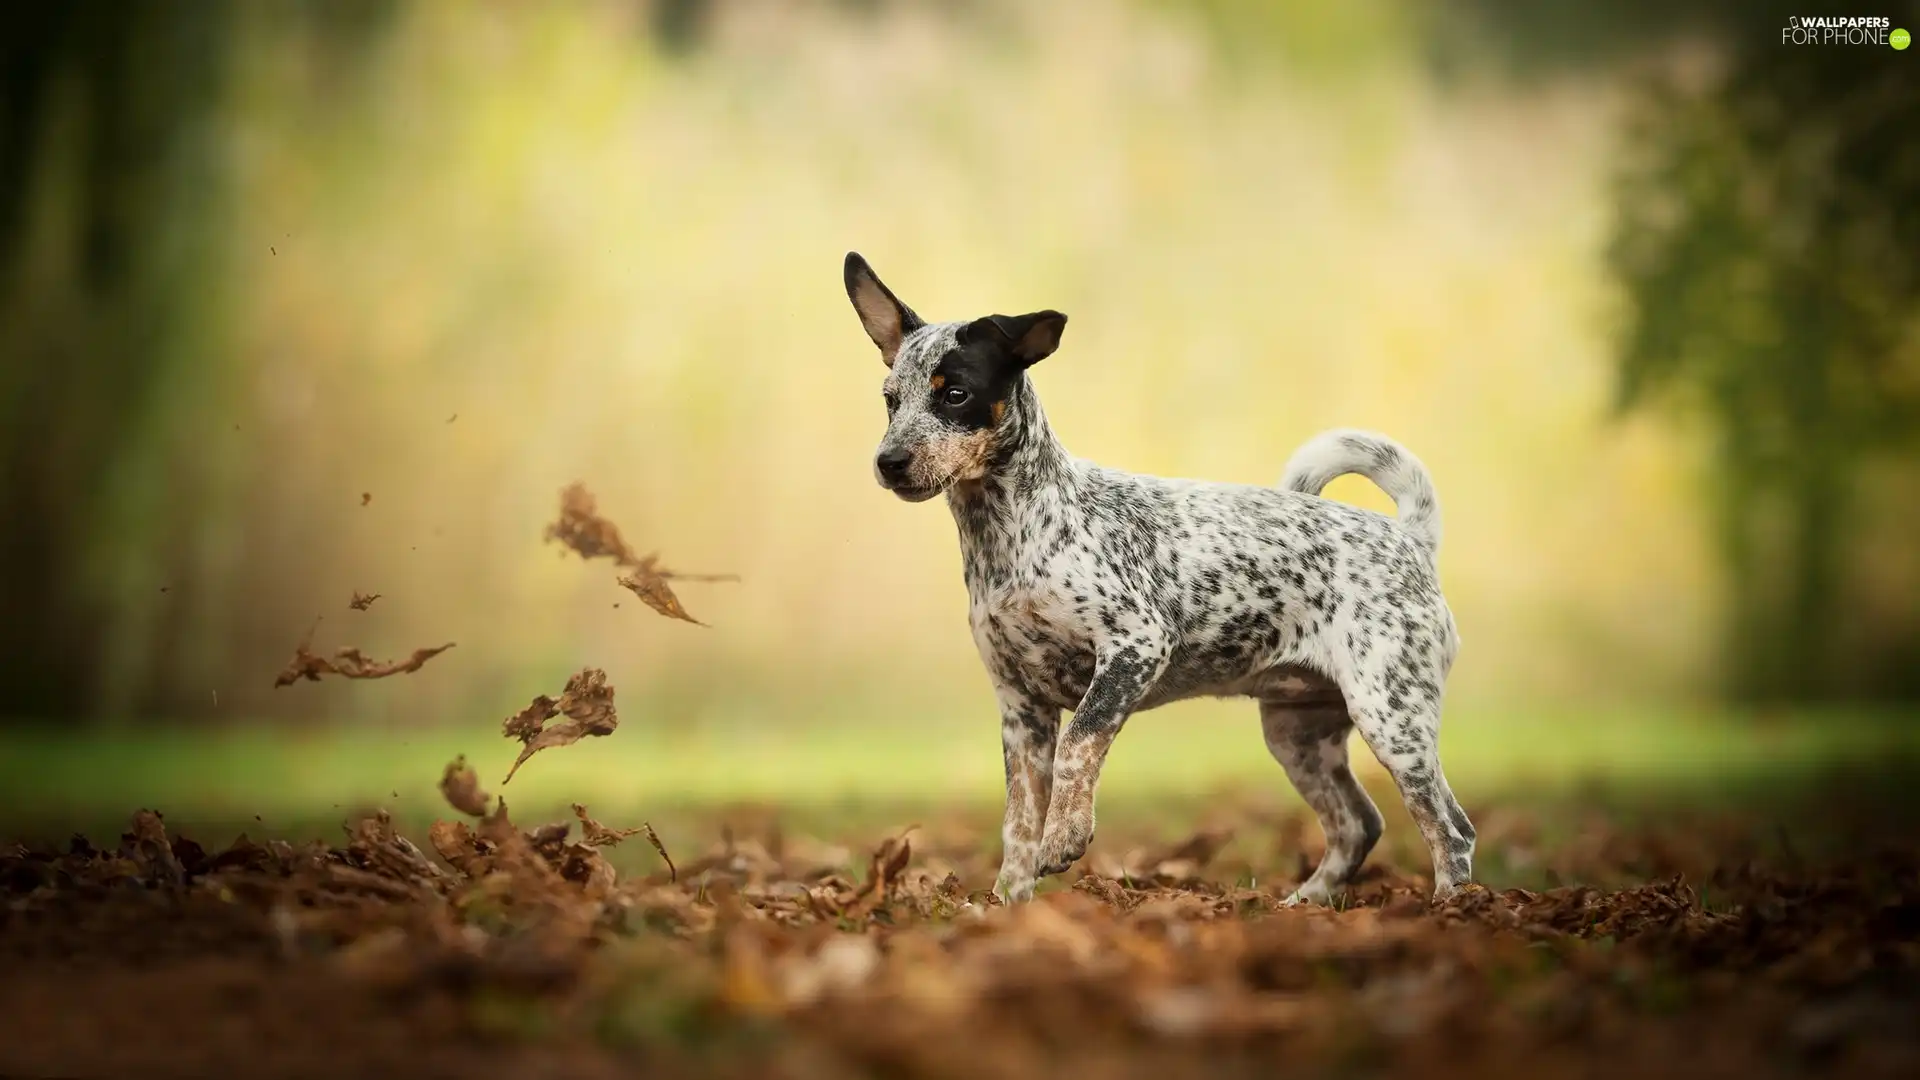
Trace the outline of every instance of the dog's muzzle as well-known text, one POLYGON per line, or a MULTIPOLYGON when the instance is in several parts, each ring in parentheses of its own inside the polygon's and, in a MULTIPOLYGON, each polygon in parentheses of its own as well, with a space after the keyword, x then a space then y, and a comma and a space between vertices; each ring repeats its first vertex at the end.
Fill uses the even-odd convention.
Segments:
POLYGON ((938 493, 938 489, 921 487, 914 482, 911 476, 913 456, 910 451, 893 449, 880 451, 875 460, 876 476, 881 486, 905 501, 912 502, 926 501, 938 493))

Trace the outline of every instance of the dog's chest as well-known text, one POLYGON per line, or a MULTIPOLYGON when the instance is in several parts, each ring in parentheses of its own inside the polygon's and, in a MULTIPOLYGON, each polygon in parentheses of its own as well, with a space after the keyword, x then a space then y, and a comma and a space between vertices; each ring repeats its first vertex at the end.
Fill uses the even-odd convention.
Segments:
POLYGON ((990 669, 1058 708, 1075 709, 1085 694, 1093 676, 1095 660, 1094 634, 1085 605, 1056 583, 1029 580, 971 590, 970 621, 977 649, 990 669))

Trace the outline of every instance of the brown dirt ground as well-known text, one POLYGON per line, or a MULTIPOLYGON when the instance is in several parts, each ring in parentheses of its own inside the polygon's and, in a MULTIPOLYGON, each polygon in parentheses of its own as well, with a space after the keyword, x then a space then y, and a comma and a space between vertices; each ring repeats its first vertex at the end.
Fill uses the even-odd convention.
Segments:
POLYGON ((0 847, 0 1073, 9 1076, 527 1076, 982 1077, 1068 1073, 1089 1078, 1313 1075, 1920 1076, 1920 842, 1820 866, 1797 856, 1758 860, 1747 843, 1703 818, 1653 829, 1581 827, 1548 843, 1536 818, 1498 808, 1482 813, 1481 849, 1539 860, 1548 880, 1639 881, 1619 888, 1476 889, 1432 908, 1419 860, 1385 850, 1341 910, 1283 908, 1276 900, 1317 856, 1318 831, 1301 818, 1226 820, 1267 853, 1222 855, 1228 828, 1089 859, 1031 906, 1001 908, 988 895, 996 846, 980 821, 936 825, 844 847, 757 827, 678 858, 671 876, 639 837, 620 853, 624 876, 603 856, 625 833, 585 819, 522 830, 501 809, 474 823, 442 822, 414 845, 380 815, 352 824, 344 845, 239 842, 213 854, 143 811, 117 843, 0 847))

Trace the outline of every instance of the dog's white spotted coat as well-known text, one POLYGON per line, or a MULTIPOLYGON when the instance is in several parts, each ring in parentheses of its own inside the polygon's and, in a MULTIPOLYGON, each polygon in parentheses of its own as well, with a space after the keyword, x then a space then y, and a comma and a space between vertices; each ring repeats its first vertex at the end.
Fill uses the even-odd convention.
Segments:
POLYGON ((1083 855, 1095 829, 1094 794, 1110 743, 1133 713, 1195 696, 1243 696, 1257 700, 1267 746, 1319 818, 1327 837, 1326 857, 1289 899, 1325 903, 1347 883, 1381 835, 1381 815, 1348 769, 1347 738, 1355 727, 1394 779, 1432 854, 1436 899, 1470 881, 1475 831, 1449 789, 1436 752, 1443 688, 1459 642, 1436 577, 1439 510, 1427 469, 1408 451, 1382 436, 1356 431, 1327 432, 1300 448, 1278 488, 1159 478, 1102 467, 1070 456, 1053 436, 1025 370, 1056 348, 1066 318, 1054 312, 928 325, 897 301, 857 255, 849 255, 845 281, 864 325, 888 362, 889 425, 875 462, 881 483, 913 502, 944 492, 958 526, 974 641, 997 690, 1008 792, 997 894, 1010 902, 1030 898, 1037 877, 1064 871, 1083 855), (1365 474, 1396 500, 1398 519, 1317 497, 1324 484, 1345 473, 1365 474))

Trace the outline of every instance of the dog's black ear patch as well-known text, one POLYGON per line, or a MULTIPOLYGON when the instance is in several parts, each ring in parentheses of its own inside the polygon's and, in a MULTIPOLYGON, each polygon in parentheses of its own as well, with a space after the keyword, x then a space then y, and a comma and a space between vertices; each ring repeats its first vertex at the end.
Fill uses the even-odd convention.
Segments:
POLYGON ((959 341, 964 344, 998 347, 1023 370, 1051 355, 1058 347, 1068 318, 1064 314, 1050 309, 1018 316, 991 315, 973 321, 961 329, 959 341))
POLYGON ((879 348, 886 365, 891 368, 904 337, 925 325, 924 321, 901 301, 884 285, 861 255, 850 251, 845 258, 843 276, 846 291, 868 335, 879 348))

